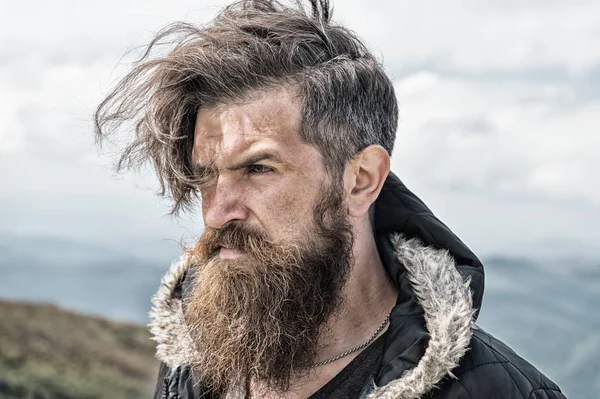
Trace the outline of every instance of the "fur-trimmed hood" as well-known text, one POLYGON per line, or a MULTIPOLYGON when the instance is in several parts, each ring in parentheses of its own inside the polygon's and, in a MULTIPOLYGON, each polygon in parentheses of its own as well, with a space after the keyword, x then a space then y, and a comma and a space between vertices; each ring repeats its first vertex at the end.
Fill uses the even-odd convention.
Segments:
MULTIPOLYGON (((362 397, 398 399, 418 398, 436 386, 458 366, 460 360, 468 350, 483 292, 483 268, 480 262, 464 244, 431 213, 428 208, 391 173, 376 204, 375 218, 376 236, 380 255, 390 274, 399 287, 399 297, 392 311, 385 343, 381 369, 372 375, 372 383, 365 387, 362 397)), ((187 356, 195 350, 187 331, 183 315, 183 299, 192 279, 189 272, 194 268, 194 258, 183 257, 170 268, 153 300, 150 329, 157 346, 156 357, 171 368, 187 363, 187 356)))

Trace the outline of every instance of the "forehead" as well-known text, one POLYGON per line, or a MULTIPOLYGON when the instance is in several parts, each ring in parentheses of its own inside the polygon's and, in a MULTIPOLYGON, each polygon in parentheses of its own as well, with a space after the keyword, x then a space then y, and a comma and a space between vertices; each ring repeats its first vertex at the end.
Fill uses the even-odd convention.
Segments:
POLYGON ((227 162, 246 153, 262 150, 273 150, 286 153, 308 145, 301 141, 299 134, 301 125, 301 107, 299 102, 288 90, 277 90, 254 94, 248 101, 230 104, 223 104, 201 109, 197 112, 194 137, 194 146, 192 156, 194 162, 203 164, 227 162))

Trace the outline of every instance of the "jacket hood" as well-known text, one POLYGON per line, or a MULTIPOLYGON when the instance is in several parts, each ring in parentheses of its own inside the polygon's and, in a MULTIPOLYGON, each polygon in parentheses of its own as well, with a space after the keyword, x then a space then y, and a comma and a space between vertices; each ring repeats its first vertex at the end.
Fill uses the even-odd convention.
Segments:
MULTIPOLYGON (((394 175, 390 174, 375 205, 375 232, 380 255, 390 275, 399 287, 399 296, 391 314, 390 323, 385 339, 382 367, 372 376, 372 383, 365 387, 362 397, 403 399, 418 398, 433 388, 456 367, 468 348, 477 313, 481 305, 484 281, 483 266, 473 253, 394 175)), ((152 302, 150 329, 157 346, 156 357, 171 368, 188 363, 187 356, 195 350, 185 324, 183 299, 191 284, 195 260, 190 257, 183 257, 171 266, 152 302)))

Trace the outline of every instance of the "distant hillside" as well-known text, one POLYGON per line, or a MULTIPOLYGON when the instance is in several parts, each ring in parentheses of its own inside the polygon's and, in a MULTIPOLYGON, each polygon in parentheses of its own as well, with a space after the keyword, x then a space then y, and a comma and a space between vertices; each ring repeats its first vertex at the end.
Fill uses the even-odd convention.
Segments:
POLYGON ((56 399, 108 399, 151 398, 157 372, 157 362, 153 357, 154 348, 146 328, 136 325, 113 322, 100 318, 85 316, 62 310, 54 306, 0 300, 0 399, 56 399))

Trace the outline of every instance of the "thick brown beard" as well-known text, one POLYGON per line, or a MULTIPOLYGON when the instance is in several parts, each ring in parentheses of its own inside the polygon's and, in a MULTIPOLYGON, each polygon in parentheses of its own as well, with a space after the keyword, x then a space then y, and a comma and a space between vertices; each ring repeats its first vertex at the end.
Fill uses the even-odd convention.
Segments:
POLYGON ((185 315, 198 355, 190 361, 192 369, 215 391, 223 392, 244 384, 251 379, 270 389, 282 392, 287 391, 292 377, 303 376, 316 360, 319 332, 325 321, 338 310, 342 302, 342 290, 352 264, 353 235, 349 219, 344 210, 341 189, 332 187, 322 193, 314 212, 314 226, 310 235, 296 242, 276 244, 260 233, 247 229, 243 224, 232 224, 222 229, 206 228, 199 242, 190 252, 198 258, 198 268, 192 294, 187 304, 185 315), (245 251, 245 260, 222 260, 216 255, 221 245, 245 251))

